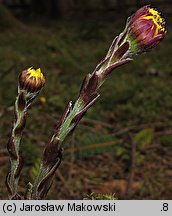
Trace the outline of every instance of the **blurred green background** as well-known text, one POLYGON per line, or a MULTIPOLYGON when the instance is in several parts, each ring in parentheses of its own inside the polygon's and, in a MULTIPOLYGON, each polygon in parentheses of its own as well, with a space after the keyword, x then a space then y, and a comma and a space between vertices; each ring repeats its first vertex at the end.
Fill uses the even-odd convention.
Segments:
POLYGON ((96 0, 84 1, 80 0, 50 1, 38 0, 40 1, 1 1, 0 6, 0 144, 0 199, 8 198, 4 184, 5 178, 8 168, 8 155, 6 149, 6 144, 9 138, 13 121, 13 107, 17 93, 18 76, 21 71, 30 67, 40 67, 46 76, 46 85, 28 113, 26 129, 23 135, 21 151, 25 161, 25 167, 22 173, 19 191, 24 194, 25 185, 34 179, 38 171, 39 164, 44 146, 50 141, 55 126, 67 103, 71 100, 75 101, 78 95, 82 81, 87 74, 93 71, 95 67, 105 55, 114 37, 123 30, 127 16, 144 4, 150 3, 161 11, 166 20, 168 32, 163 42, 149 53, 135 57, 134 61, 114 71, 98 92, 102 95, 94 106, 90 109, 73 134, 66 142, 64 146, 64 156, 62 164, 56 174, 52 188, 47 199, 81 199, 91 192, 108 193, 115 193, 119 199, 172 199, 172 74, 172 49, 171 12, 172 6, 171 1, 110 1, 96 0))

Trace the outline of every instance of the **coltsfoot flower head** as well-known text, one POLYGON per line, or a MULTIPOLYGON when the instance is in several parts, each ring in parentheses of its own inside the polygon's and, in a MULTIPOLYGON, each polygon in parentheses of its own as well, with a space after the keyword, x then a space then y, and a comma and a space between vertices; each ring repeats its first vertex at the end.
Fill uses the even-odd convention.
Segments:
POLYGON ((46 98, 43 96, 39 98, 39 102, 42 104, 45 104, 46 102, 46 98))
POLYGON ((40 89, 44 86, 45 82, 45 78, 40 68, 36 69, 36 70, 31 67, 31 68, 28 69, 23 71, 19 77, 20 90, 21 89, 22 89, 32 93, 40 91, 40 89))
POLYGON ((133 52, 139 53, 148 51, 159 43, 164 37, 166 33, 165 26, 165 22, 158 11, 148 6, 144 6, 137 11, 136 12, 129 20, 127 27, 128 33, 128 37, 131 43, 131 48, 133 52))

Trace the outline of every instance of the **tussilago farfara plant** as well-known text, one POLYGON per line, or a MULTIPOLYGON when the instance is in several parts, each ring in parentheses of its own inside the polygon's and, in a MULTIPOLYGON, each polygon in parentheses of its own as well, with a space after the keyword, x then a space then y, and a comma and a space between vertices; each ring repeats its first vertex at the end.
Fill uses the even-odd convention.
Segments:
MULTIPOLYGON (((95 102, 99 97, 97 91, 112 71, 114 69, 131 61, 134 55, 140 54, 148 51, 160 43, 160 42, 164 37, 166 33, 165 26, 165 22, 158 11, 148 6, 144 6, 138 10, 135 14, 128 18, 124 31, 114 39, 105 58, 100 62, 92 73, 87 75, 82 84, 79 95, 75 103, 70 101, 66 108, 57 125, 55 132, 50 141, 46 146, 44 151, 42 160, 37 178, 33 184, 29 183, 26 193, 25 199, 44 199, 46 196, 51 186, 53 175, 61 162, 63 153, 62 145, 66 138, 75 128, 78 123, 87 111, 95 102)), ((27 110, 31 103, 37 95, 45 83, 45 79, 40 69, 34 70, 32 67, 22 73, 19 78, 18 94, 15 105, 15 110, 16 116, 10 140, 7 145, 11 162, 11 168, 6 181, 10 199, 21 199, 17 189, 20 175, 22 168, 22 160, 19 154, 20 143, 23 130, 25 126, 25 122, 27 110)))

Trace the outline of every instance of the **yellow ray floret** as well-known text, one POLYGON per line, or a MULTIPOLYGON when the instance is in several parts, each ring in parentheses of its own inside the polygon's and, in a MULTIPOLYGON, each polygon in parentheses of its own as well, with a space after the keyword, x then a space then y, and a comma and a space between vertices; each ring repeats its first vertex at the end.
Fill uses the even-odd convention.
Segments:
POLYGON ((159 12, 152 8, 149 8, 149 11, 151 15, 146 16, 146 15, 141 17, 141 19, 145 19, 148 20, 152 19, 155 25, 156 25, 156 29, 155 31, 154 38, 157 34, 158 36, 159 31, 165 32, 165 29, 162 24, 163 24, 163 19, 160 15, 159 12))
POLYGON ((42 79, 40 80, 44 82, 44 78, 45 79, 43 74, 42 73, 40 68, 36 69, 36 70, 31 67, 32 68, 30 68, 27 70, 29 74, 28 79, 32 78, 33 77, 34 77, 36 81, 36 86, 38 84, 38 80, 40 79, 42 79))

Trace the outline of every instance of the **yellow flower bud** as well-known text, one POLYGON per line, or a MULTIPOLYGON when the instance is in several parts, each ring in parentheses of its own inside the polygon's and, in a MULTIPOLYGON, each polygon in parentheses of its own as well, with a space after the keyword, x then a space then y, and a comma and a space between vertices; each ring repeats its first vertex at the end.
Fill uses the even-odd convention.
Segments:
POLYGON ((25 90, 32 93, 40 91, 40 89, 44 86, 45 82, 45 78, 40 68, 36 69, 36 70, 31 67, 31 68, 28 69, 23 71, 20 75, 19 77, 19 81, 20 89, 25 90))

